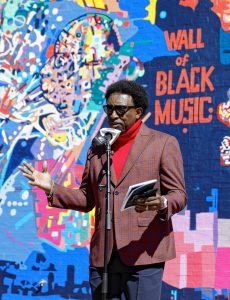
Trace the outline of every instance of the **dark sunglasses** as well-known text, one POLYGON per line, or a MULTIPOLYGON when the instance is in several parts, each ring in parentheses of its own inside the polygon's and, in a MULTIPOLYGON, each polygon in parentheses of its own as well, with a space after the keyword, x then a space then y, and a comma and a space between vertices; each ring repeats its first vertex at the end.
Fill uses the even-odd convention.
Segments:
POLYGON ((121 116, 125 114, 129 109, 134 108, 135 108, 135 106, 131 106, 119 105, 110 105, 106 104, 108 105, 103 105, 103 108, 105 112, 107 115, 111 115, 113 112, 115 110, 118 116, 121 116))

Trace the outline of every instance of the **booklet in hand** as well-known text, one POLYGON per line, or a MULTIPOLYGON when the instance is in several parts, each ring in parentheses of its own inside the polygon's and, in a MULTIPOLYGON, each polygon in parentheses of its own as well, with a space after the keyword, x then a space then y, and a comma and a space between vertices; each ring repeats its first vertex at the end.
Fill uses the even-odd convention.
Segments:
POLYGON ((151 180, 143 182, 133 185, 130 186, 126 194, 121 207, 121 211, 123 211, 128 208, 132 206, 134 206, 134 196, 147 197, 151 196, 156 195, 156 193, 157 189, 154 189, 155 184, 157 181, 158 180, 155 179, 151 180))

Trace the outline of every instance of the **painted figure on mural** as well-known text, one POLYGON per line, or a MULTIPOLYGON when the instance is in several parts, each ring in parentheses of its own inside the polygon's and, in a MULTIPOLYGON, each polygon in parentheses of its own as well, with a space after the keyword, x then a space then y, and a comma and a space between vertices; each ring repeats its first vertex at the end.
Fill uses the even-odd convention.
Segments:
POLYGON ((221 122, 227 126, 228 127, 230 127, 230 87, 227 91, 227 101, 224 102, 219 104, 217 107, 217 116, 220 122, 221 122))
MULTIPOLYGON (((70 22, 61 32, 55 44, 50 46, 47 51, 48 60, 41 68, 40 73, 35 73, 29 84, 21 84, 20 90, 15 90, 14 79, 11 87, 7 85, 9 78, 10 65, 4 64, 1 80, 6 82, 1 88, 3 96, 2 104, 0 108, 2 140, 0 161, 2 170, 0 177, 2 196, 0 215, 9 214, 15 218, 20 215, 20 211, 27 205, 31 205, 30 194, 24 190, 18 197, 20 203, 12 207, 13 202, 8 200, 8 193, 9 185, 14 191, 15 179, 21 181, 19 173, 14 168, 21 163, 22 156, 17 154, 22 152, 27 159, 36 160, 38 167, 41 160, 47 160, 53 177, 58 178, 59 183, 63 183, 68 176, 69 187, 77 187, 79 182, 74 173, 78 167, 78 174, 82 173, 85 156, 84 147, 91 143, 91 136, 105 118, 101 105, 104 92, 107 86, 115 80, 122 77, 133 80, 143 75, 143 63, 132 55, 132 46, 128 44, 123 44, 120 38, 118 29, 111 19, 105 15, 89 13, 70 22), (60 175, 60 161, 65 161, 62 170, 60 175)), ((39 229, 38 236, 61 248, 65 247, 61 240, 52 237, 52 227, 57 225, 53 221, 48 234, 45 228, 49 218, 54 214, 57 221, 60 217, 50 210, 49 216, 42 212, 46 210, 44 200, 34 191, 38 204, 35 208, 36 225, 39 229)), ((4 37, 5 49, 1 57, 2 61, 6 60, 7 55, 12 55, 10 50, 17 46, 22 37, 19 33, 11 39, 7 32, 4 37)), ((80 235, 76 243, 83 245, 89 245, 90 231, 86 239, 80 235)), ((28 240, 33 239, 28 232, 28 240)), ((11 232, 13 237, 17 232, 11 232)), ((21 69, 27 70, 25 65, 21 69)), ((69 243, 75 245, 75 241, 69 243)), ((62 226, 57 226, 62 230, 62 226)), ((29 211, 33 209, 28 207, 29 211)))
MULTIPOLYGON (((212 11, 219 17, 223 30, 227 32, 230 32, 230 11, 229 0, 210 0, 210 1, 212 4, 212 11)), ((179 3, 180 5, 190 7, 194 10, 195 10, 198 5, 203 1, 201 0, 180 0, 179 3)))
MULTIPOLYGON (((108 86, 105 94, 106 104, 103 106, 108 119, 108 123, 111 128, 121 130, 120 135, 112 145, 113 154, 111 164, 112 229, 109 233, 109 244, 108 248, 109 258, 109 299, 160 299, 162 279, 165 261, 175 258, 175 248, 171 216, 183 209, 186 204, 186 194, 185 190, 182 158, 178 142, 173 136, 149 128, 141 121, 148 106, 148 97, 144 88, 134 81, 121 80, 108 86), (140 196, 135 199, 135 206, 121 212, 121 205, 129 186, 146 180, 157 179, 156 185, 158 192, 153 196, 140 196)), ((90 147, 87 158, 81 184, 78 190, 64 187, 53 180, 44 161, 43 166, 43 172, 39 172, 36 168, 26 162, 19 168, 32 186, 40 188, 46 193, 50 207, 78 210, 84 212, 88 212, 95 208, 95 230, 90 245, 90 283, 92 291, 93 299, 101 299, 101 289, 104 246, 105 206, 105 191, 99 188, 106 183, 105 169, 106 163, 105 147, 90 147)))
POLYGON ((229 32, 230 32, 230 11, 229 0, 211 0, 211 1, 213 4, 212 10, 215 12, 220 19, 221 25, 224 31, 229 32))
MULTIPOLYGON (((230 128, 230 87, 227 91, 227 101, 225 102, 220 103, 217 107, 217 116, 218 120, 229 128, 230 128)), ((221 143, 220 150, 220 164, 223 166, 230 166, 230 153, 229 155, 230 147, 230 136, 225 135, 221 143)))
MULTIPOLYGON (((43 125, 52 124, 53 126, 48 126, 46 132, 49 138, 55 143, 56 136, 58 140, 64 134, 63 127, 67 127, 73 124, 75 134, 81 134, 78 138, 78 144, 82 143, 87 136, 87 132, 82 132, 87 128, 93 126, 94 120, 100 111, 102 102, 103 94, 107 85, 114 81, 114 78, 119 78, 124 75, 129 79, 134 79, 141 75, 143 71, 143 65, 140 60, 127 53, 132 49, 122 44, 119 38, 119 34, 110 18, 101 14, 89 14, 73 21, 62 31, 54 48, 54 54, 48 61, 45 66, 41 71, 42 78, 41 85, 44 97, 56 107, 59 116, 58 120, 55 116, 50 116, 51 119, 43 125), (134 71, 129 73, 129 64, 131 63, 135 65, 134 71)), ((77 142, 72 141, 74 145, 77 142)))

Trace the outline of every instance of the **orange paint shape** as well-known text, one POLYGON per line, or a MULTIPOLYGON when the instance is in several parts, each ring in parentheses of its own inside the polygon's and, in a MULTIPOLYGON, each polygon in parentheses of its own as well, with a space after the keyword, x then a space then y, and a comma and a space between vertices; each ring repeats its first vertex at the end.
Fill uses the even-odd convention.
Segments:
POLYGON ((54 46, 56 45, 52 44, 50 45, 49 45, 46 52, 46 56, 47 58, 51 58, 54 54, 54 46))
POLYGON ((199 2, 199 0, 180 0, 179 5, 192 8, 194 11, 199 2))

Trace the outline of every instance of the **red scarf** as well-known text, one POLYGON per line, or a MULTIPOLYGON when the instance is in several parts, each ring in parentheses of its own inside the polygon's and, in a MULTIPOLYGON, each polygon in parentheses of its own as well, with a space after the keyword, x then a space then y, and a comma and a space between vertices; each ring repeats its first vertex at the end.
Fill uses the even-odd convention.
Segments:
POLYGON ((119 179, 121 173, 126 160, 132 146, 135 138, 137 134, 138 133, 142 123, 140 119, 134 123, 128 130, 120 135, 117 139, 112 146, 112 151, 113 149, 114 153, 112 157, 114 169, 115 170, 116 178, 119 179))

